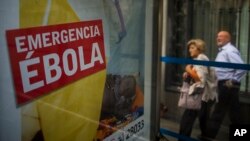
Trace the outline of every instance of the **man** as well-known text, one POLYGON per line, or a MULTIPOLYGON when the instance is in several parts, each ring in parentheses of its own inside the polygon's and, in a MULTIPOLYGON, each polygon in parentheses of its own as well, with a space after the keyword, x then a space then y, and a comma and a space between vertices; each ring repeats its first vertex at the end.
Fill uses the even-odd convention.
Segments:
MULTIPOLYGON (((214 110, 208 123, 208 125, 206 133, 206 137, 213 139, 215 138, 219 130, 223 120, 228 111, 229 112, 229 116, 232 124, 239 124, 240 122, 240 107, 239 98, 240 82, 242 78, 246 72, 245 70, 240 70, 228 68, 223 68, 219 67, 215 69, 218 81, 218 97, 219 101, 215 105, 214 110)), ((217 45, 219 49, 219 51, 215 60, 215 61, 220 62, 235 63, 242 64, 244 63, 240 55, 240 53, 236 47, 232 45, 230 41, 231 39, 230 33, 226 31, 220 31, 217 35, 217 45)))

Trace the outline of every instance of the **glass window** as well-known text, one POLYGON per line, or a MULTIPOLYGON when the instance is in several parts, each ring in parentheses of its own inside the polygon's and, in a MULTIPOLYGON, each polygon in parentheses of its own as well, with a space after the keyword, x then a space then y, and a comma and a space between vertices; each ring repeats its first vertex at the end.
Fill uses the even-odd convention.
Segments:
MULTIPOLYGON (((240 51, 243 59, 245 63, 249 64, 249 39, 249 0, 236 1, 238 0, 226 1, 206 1, 199 0, 195 1, 173 1, 169 2, 168 7, 168 43, 167 56, 188 58, 187 54, 186 43, 189 39, 194 38, 199 38, 203 39, 206 43, 206 53, 210 59, 210 60, 214 60, 217 53, 217 49, 215 43, 216 35, 219 30, 227 30, 231 33, 232 37, 232 43, 235 44, 240 51)), ((183 71, 183 67, 181 65, 171 64, 167 64, 166 77, 166 90, 173 86, 180 85, 181 75, 183 71), (176 73, 170 76, 174 72, 176 73)), ((243 92, 249 93, 249 75, 247 74, 242 81, 241 90, 243 92)))

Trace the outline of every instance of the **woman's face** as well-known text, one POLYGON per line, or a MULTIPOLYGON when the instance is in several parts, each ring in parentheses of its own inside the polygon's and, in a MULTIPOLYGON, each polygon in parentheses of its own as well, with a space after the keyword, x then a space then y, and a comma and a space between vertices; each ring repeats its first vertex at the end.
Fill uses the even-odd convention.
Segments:
POLYGON ((190 55, 192 58, 196 58, 200 53, 200 50, 197 48, 198 47, 193 44, 192 43, 189 47, 189 51, 190 55))

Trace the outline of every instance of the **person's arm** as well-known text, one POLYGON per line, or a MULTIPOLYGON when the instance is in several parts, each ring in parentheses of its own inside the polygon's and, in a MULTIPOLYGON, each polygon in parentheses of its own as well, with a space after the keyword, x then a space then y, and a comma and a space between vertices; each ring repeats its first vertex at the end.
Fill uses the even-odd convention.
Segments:
POLYGON ((195 82, 197 82, 201 81, 196 71, 194 70, 192 65, 187 65, 185 69, 186 72, 193 78, 195 82))
MULTIPOLYGON (((229 62, 231 63, 244 64, 244 62, 241 57, 239 52, 234 51, 234 52, 229 53, 227 54, 228 56, 229 62)), ((244 70, 236 69, 234 74, 234 78, 232 79, 239 81, 240 81, 243 76, 245 75, 246 71, 247 70, 244 70)))

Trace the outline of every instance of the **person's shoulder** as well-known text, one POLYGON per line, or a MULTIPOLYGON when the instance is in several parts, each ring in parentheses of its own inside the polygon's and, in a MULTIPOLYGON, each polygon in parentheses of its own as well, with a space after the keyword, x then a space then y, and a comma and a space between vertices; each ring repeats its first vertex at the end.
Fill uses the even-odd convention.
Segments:
POLYGON ((239 54, 239 50, 232 44, 230 44, 232 43, 228 44, 226 49, 225 52, 225 53, 230 55, 239 54))
POLYGON ((238 50, 233 44, 229 43, 226 45, 225 46, 226 51, 238 51, 238 50))
POLYGON ((204 54, 202 53, 198 55, 197 60, 204 60, 208 61, 210 59, 204 54))

